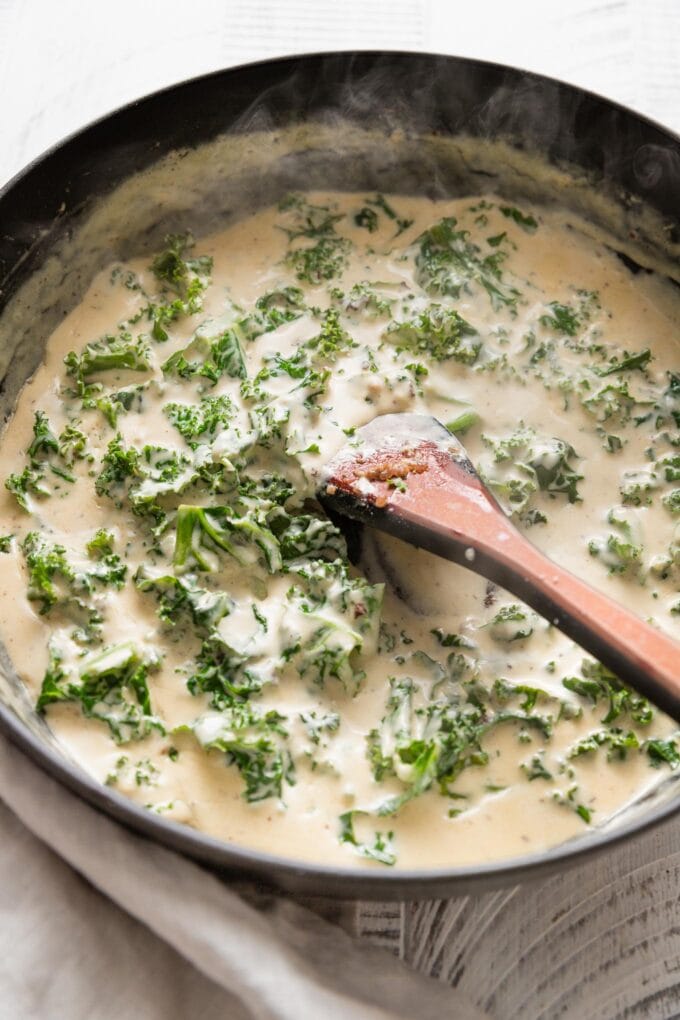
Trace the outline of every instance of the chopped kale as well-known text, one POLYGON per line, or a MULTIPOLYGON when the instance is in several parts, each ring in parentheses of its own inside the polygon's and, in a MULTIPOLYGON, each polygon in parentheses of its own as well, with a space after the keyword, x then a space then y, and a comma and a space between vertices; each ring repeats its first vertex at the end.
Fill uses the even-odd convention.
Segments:
POLYGON ((275 710, 264 711, 248 703, 230 705, 217 714, 209 714, 198 719, 192 727, 195 736, 204 749, 222 751, 226 756, 227 764, 236 766, 245 784, 244 797, 248 802, 256 802, 271 797, 282 797, 284 784, 295 784, 295 770, 287 744, 286 718, 275 710))
POLYGON ((644 742, 643 747, 647 754, 653 767, 658 768, 665 764, 674 770, 680 766, 680 753, 676 744, 675 740, 650 739, 644 742))
POLYGON ((541 316, 539 320, 542 325, 555 331, 572 337, 577 334, 581 323, 581 319, 577 311, 568 305, 553 301, 548 304, 549 312, 541 316))
POLYGON ((582 397, 582 406, 600 423, 616 421, 620 425, 624 425, 629 422, 636 407, 646 407, 651 402, 631 392, 627 379, 605 385, 593 393, 582 397))
POLYGON ((300 712, 300 719, 304 726, 308 737, 312 744, 319 745, 323 738, 324 734, 337 732, 340 726, 341 720, 340 715, 336 712, 329 712, 325 714, 318 714, 315 710, 300 712))
POLYGON ((396 863, 396 854, 392 844, 393 834, 388 832, 385 836, 380 832, 374 833, 374 840, 372 844, 360 841, 355 832, 356 818, 368 815, 366 811, 356 809, 343 813, 340 817, 340 833, 339 838, 341 843, 350 844, 359 856, 390 866, 396 863))
POLYGON ((529 781, 533 781, 538 779, 549 780, 553 778, 552 773, 545 767, 543 751, 536 754, 527 762, 522 763, 520 767, 529 781))
POLYGON ((110 442, 102 461, 102 470, 96 480, 95 487, 97 494, 111 496, 112 489, 119 487, 128 479, 137 477, 139 473, 139 451, 133 447, 125 448, 122 435, 118 433, 110 442))
POLYGON ((170 421, 194 450, 203 443, 212 443, 219 432, 229 427, 234 417, 234 407, 228 395, 202 398, 199 403, 170 403, 164 406, 164 411, 170 421))
POLYGON ((610 573, 622 574, 639 569, 642 563, 643 547, 636 535, 637 528, 635 519, 623 508, 614 508, 608 512, 607 520, 613 529, 606 537, 599 537, 591 539, 588 544, 588 548, 591 555, 600 558, 608 568, 610 573))
POLYGON ((565 495, 570 503, 579 502, 578 483, 584 477, 577 473, 570 462, 577 456, 571 445, 556 437, 541 437, 521 423, 517 430, 507 437, 497 438, 487 435, 482 436, 483 442, 493 454, 493 464, 481 464, 481 472, 506 511, 512 514, 522 514, 527 510, 533 494, 539 490, 553 496, 565 495))
POLYGON ((490 255, 482 256, 479 246, 472 242, 468 231, 457 228, 457 220, 453 217, 446 217, 422 234, 418 240, 419 250, 416 256, 416 277, 419 284, 430 293, 446 295, 457 298, 473 284, 479 284, 487 293, 493 308, 497 310, 504 306, 514 311, 520 294, 518 290, 504 281, 501 267, 506 256, 500 248, 490 255))
POLYGON ((346 543, 342 532, 329 521, 310 515, 298 515, 288 518, 280 518, 275 530, 279 538, 281 555, 284 562, 300 558, 326 559, 328 560, 347 559, 346 543), (285 530, 280 530, 284 521, 286 525, 285 530))
POLYGON ((184 572, 190 570, 209 571, 219 569, 220 553, 227 553, 241 566, 252 566, 262 558, 271 573, 281 569, 282 561, 278 541, 256 511, 239 515, 227 506, 206 508, 197 506, 183 505, 178 508, 175 547, 173 562, 177 570, 184 572))
POLYGON ((289 238, 289 249, 284 261, 295 273, 298 280, 316 285, 340 275, 346 266, 348 252, 351 246, 349 240, 336 232, 335 224, 343 218, 342 214, 333 214, 328 208, 308 203, 301 195, 291 195, 280 204, 279 208, 288 215, 288 222, 292 225, 283 227, 289 238))
POLYGON ((58 440, 58 452, 63 461, 68 467, 72 467, 77 460, 86 460, 90 461, 94 458, 88 451, 88 445, 87 438, 84 432, 76 427, 73 423, 66 425, 60 434, 58 440))
POLYGON ((313 560, 289 563, 289 569, 296 574, 297 582, 287 592, 287 607, 282 623, 284 646, 283 657, 302 677, 322 687, 329 678, 337 679, 349 692, 356 693, 365 675, 360 666, 362 653, 374 652, 377 646, 384 585, 370 585, 363 577, 352 577, 341 559, 330 562, 313 560))
POLYGON ((652 503, 651 493, 659 487, 655 470, 643 469, 624 472, 619 489, 623 506, 639 506, 648 505, 652 503))
POLYGON ((356 225, 365 229, 370 233, 375 232, 378 228, 378 215, 375 210, 367 206, 363 206, 354 217, 354 221, 356 225))
POLYGON ((204 278, 209 277, 212 270, 212 259, 208 256, 194 256, 187 255, 195 245, 190 233, 180 235, 167 235, 165 239, 166 248, 152 262, 151 269, 156 278, 181 297, 185 298, 205 286, 204 278))
POLYGON ((489 623, 490 633, 494 640, 503 643, 510 643, 516 641, 525 640, 533 634, 537 620, 536 615, 525 607, 517 603, 513 603, 502 606, 489 623))
POLYGON ((367 315, 373 317, 389 316, 398 296, 398 284, 388 283, 379 283, 363 281, 353 285, 348 294, 341 292, 339 299, 345 312, 363 312, 367 315))
POLYGON ((140 591, 152 591, 158 597, 158 616, 164 622, 174 627, 182 615, 187 613, 197 628, 209 631, 217 625, 222 618, 232 612, 233 600, 224 591, 212 591, 195 585, 188 576, 179 577, 140 566, 135 576, 135 584, 140 591))
POLYGON ((518 208, 511 206, 499 206, 499 210, 505 217, 513 220, 514 222, 528 233, 534 233, 538 226, 537 220, 531 214, 525 214, 518 208))
POLYGON ((455 418, 446 422, 446 427, 453 435, 462 436, 481 421, 480 416, 473 408, 462 412, 455 418))
POLYGON ((476 330, 454 310, 445 308, 437 304, 433 304, 409 321, 391 323, 383 335, 384 339, 396 346, 398 350, 404 350, 418 355, 426 354, 437 361, 452 359, 471 365, 476 361, 482 346, 481 341, 476 330))
POLYGON ((114 742, 121 744, 142 739, 154 729, 161 733, 165 732, 162 722, 153 714, 147 680, 149 671, 157 667, 157 660, 153 657, 141 655, 130 642, 112 647, 85 659, 76 673, 64 667, 62 654, 53 648, 37 706, 42 713, 49 706, 59 702, 79 702, 85 716, 107 723, 114 742))
POLYGON ((475 647, 473 643, 467 638, 458 634, 445 632, 440 628, 436 628, 429 631, 437 640, 440 646, 448 648, 453 647, 470 649, 475 647))
POLYGON ((27 596, 29 600, 39 603, 41 615, 47 614, 57 604, 71 598, 73 588, 88 591, 88 585, 85 577, 80 578, 67 558, 67 552, 64 546, 58 544, 50 545, 37 531, 30 531, 21 545, 24 553, 29 573, 27 596), (66 594, 59 588, 66 587, 66 594))
POLYGON ((116 335, 108 334, 86 345, 79 355, 74 350, 67 354, 64 359, 68 374, 76 379, 78 395, 85 396, 87 392, 86 378, 91 375, 109 371, 123 371, 146 372, 151 368, 149 349, 143 337, 133 338, 129 332, 122 330, 116 335))
POLYGON ((168 375, 174 375, 187 379, 202 377, 215 384, 223 374, 232 378, 245 379, 247 375, 245 356, 236 330, 228 329, 215 337, 210 338, 198 333, 187 346, 171 355, 162 366, 162 371, 168 375))
POLYGON ((29 504, 28 500, 29 494, 42 498, 47 497, 52 493, 44 485, 44 476, 41 470, 28 466, 20 473, 13 473, 9 475, 5 482, 6 489, 13 494, 19 505, 24 511, 29 512, 29 504))
POLYGON ((662 502, 667 509, 673 514, 680 514, 680 488, 675 488, 662 497, 662 502))
POLYGON ((192 695, 209 694, 211 707, 219 711, 245 700, 276 679, 277 674, 269 661, 260 662, 260 656, 257 648, 240 652, 229 646, 220 634, 214 628, 203 641, 187 684, 188 689, 192 695))
POLYGON ((633 369, 643 370, 647 367, 652 358, 651 350, 647 348, 634 354, 629 354, 625 352, 621 358, 617 356, 612 357, 606 366, 596 366, 593 370, 598 376, 602 377, 621 372, 635 370, 633 369))
POLYGON ((76 479, 70 470, 76 459, 86 458, 86 436, 72 425, 67 425, 57 438, 45 413, 39 410, 35 413, 32 440, 27 449, 28 463, 21 473, 12 473, 5 481, 5 486, 15 497, 20 507, 26 512, 30 512, 29 499, 30 494, 43 499, 52 495, 59 482, 50 481, 52 477, 74 484, 76 479))
POLYGON ((627 732, 617 727, 608 727, 610 728, 595 731, 571 746, 567 754, 567 759, 572 759, 595 752, 601 747, 607 747, 607 761, 620 760, 626 760, 629 750, 638 750, 640 746, 638 738, 632 730, 627 732))
POLYGON ((602 665, 592 660, 584 660, 581 665, 581 677, 566 677, 562 682, 565 688, 596 705, 603 701, 608 709, 602 721, 606 726, 624 716, 628 716, 639 725, 648 725, 654 717, 654 710, 646 699, 636 693, 602 665))

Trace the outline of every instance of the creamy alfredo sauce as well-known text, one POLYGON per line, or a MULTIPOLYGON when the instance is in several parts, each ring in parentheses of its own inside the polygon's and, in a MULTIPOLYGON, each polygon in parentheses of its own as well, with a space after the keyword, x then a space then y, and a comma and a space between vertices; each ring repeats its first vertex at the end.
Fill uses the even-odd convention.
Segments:
POLYGON ((343 539, 313 503, 318 470, 358 427, 380 413, 408 410, 431 412, 458 434, 502 504, 541 549, 666 631, 678 634, 680 551, 675 523, 680 506, 678 299, 654 274, 635 273, 566 215, 505 205, 493 197, 440 202, 419 198, 316 194, 294 197, 194 246, 175 238, 157 259, 116 266, 97 277, 83 301, 58 328, 3 437, 2 639, 52 729, 82 767, 149 809, 229 841, 300 858, 377 867, 464 865, 546 848, 601 823, 680 764, 673 725, 517 600, 469 572, 382 536, 370 536, 357 568, 348 565, 343 539))

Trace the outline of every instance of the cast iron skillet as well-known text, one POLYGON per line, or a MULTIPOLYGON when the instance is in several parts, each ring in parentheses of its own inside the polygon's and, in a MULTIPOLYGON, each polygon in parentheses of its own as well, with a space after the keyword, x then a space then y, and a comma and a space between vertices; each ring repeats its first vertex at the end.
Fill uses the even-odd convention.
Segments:
MULTIPOLYGON (((373 127, 388 109, 410 129, 447 136, 501 136, 517 148, 538 148, 552 163, 566 162, 585 171, 591 179, 641 200, 665 218, 667 239, 680 240, 680 139, 667 130, 621 106, 563 83, 503 66, 459 58, 392 52, 341 52, 271 60, 222 71, 174 86, 124 107, 63 141, 16 176, 0 193, 0 315, 11 298, 86 215, 93 202, 173 150, 195 147, 233 129, 248 131, 249 114, 263 102, 272 130, 337 111, 364 127, 373 127), (370 80, 370 90, 354 88, 370 80)), ((444 896, 519 882, 578 862, 584 864, 588 856, 663 820, 680 808, 679 796, 656 804, 614 830, 594 834, 543 853, 472 867, 416 871, 364 870, 300 863, 224 843, 153 815, 86 776, 28 727, 10 705, 0 702, 0 729, 48 773, 91 804, 138 832, 224 873, 261 880, 292 892, 382 899, 444 896)))

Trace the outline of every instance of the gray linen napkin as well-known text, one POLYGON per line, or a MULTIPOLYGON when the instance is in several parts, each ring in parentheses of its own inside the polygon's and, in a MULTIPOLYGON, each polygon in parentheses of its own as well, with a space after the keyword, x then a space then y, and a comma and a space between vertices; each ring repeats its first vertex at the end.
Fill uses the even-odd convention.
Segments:
POLYGON ((356 1020, 396 1020, 400 1018, 476 1020, 484 1015, 454 989, 416 974, 387 952, 361 943, 300 905, 277 896, 258 896, 256 908, 214 876, 176 854, 131 833, 88 806, 47 776, 7 741, 0 738, 0 791, 10 812, 0 804, 0 989, 1 1020, 123 1020, 135 1016, 150 1020, 189 1016, 203 1020, 226 1017, 236 1020, 356 1020), (83 883, 62 861, 71 865, 90 885, 83 883), (63 861, 32 837, 46 843, 63 861))

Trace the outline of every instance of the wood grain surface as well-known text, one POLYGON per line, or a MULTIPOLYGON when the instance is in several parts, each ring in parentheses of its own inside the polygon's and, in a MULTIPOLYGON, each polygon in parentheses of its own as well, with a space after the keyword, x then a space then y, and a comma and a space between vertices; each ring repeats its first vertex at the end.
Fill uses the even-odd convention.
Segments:
POLYGON ((532 1020, 611 1020, 634 1017, 649 1020, 669 1020, 680 1015, 680 823, 675 821, 550 879, 474 897, 403 904, 358 904, 355 919, 357 935, 390 949, 416 969, 459 988, 492 1018, 532 1020))

